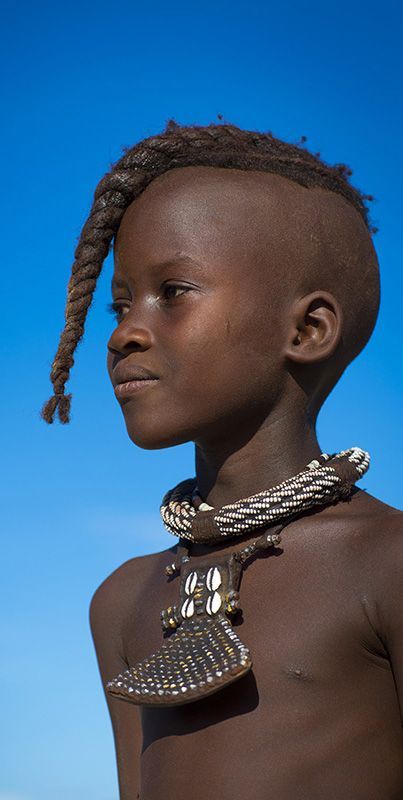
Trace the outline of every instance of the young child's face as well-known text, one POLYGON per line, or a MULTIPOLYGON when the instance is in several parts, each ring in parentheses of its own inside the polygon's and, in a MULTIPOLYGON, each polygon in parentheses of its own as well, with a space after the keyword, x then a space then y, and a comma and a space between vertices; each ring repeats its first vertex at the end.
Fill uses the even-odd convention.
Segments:
POLYGON ((159 379, 119 398, 130 439, 139 446, 147 449, 162 448, 190 441, 203 445, 236 439, 249 433, 266 418, 284 392, 287 379, 283 353, 289 327, 287 311, 295 287, 287 269, 287 242, 290 238, 287 193, 295 191, 293 185, 278 176, 211 168, 187 167, 170 171, 151 183, 125 212, 116 240, 113 298, 119 310, 118 324, 108 342, 108 370, 113 384, 129 380, 137 367, 143 367, 159 379))

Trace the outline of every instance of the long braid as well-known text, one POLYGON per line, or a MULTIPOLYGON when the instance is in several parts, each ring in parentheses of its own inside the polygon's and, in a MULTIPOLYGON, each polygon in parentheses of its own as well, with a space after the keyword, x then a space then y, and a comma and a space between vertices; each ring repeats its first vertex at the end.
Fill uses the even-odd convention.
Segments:
POLYGON ((70 417, 71 394, 65 395, 65 389, 74 361, 73 355, 84 333, 84 325, 101 269, 118 229, 125 210, 153 179, 174 167, 197 166, 211 166, 277 173, 306 187, 321 187, 340 194, 357 209, 371 233, 377 230, 370 225, 366 200, 372 200, 371 196, 363 194, 348 182, 352 171, 343 163, 331 167, 300 145, 306 140, 303 136, 300 144, 291 144, 276 138, 271 134, 243 130, 231 124, 213 124, 206 126, 181 126, 173 120, 169 120, 162 134, 150 137, 129 148, 124 148, 124 154, 98 184, 89 216, 83 227, 75 253, 68 288, 65 312, 65 325, 52 366, 50 377, 55 394, 42 406, 41 415, 47 423, 52 423, 57 409, 60 422, 68 424, 70 417))

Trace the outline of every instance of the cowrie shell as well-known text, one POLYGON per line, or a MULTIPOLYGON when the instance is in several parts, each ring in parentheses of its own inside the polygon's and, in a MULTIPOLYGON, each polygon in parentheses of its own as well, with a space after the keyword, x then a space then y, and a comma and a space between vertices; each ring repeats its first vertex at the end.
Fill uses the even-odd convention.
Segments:
POLYGON ((206 583, 208 590, 215 591, 221 585, 222 581, 220 572, 217 567, 211 567, 208 571, 206 578, 206 583))
POLYGON ((222 602, 221 598, 218 592, 214 592, 214 594, 209 596, 206 603, 206 610, 207 614, 212 615, 216 614, 219 610, 221 608, 222 602))
POLYGON ((186 619, 192 617, 194 613, 194 602, 192 598, 188 597, 184 602, 182 606, 181 611, 182 616, 186 619))
POLYGON ((193 571, 194 572, 190 572, 186 579, 185 586, 185 593, 188 595, 192 594, 195 588, 197 580, 197 572, 193 571))

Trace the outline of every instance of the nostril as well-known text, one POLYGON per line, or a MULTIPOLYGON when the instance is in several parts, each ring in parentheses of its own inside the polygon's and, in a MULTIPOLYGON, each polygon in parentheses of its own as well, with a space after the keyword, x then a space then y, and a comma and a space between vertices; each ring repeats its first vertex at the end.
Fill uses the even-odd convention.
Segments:
POLYGON ((108 341, 107 346, 108 351, 114 354, 120 354, 125 355, 131 352, 136 352, 146 350, 152 345, 153 337, 151 331, 145 327, 141 327, 128 323, 128 317, 126 317, 113 332, 108 341))

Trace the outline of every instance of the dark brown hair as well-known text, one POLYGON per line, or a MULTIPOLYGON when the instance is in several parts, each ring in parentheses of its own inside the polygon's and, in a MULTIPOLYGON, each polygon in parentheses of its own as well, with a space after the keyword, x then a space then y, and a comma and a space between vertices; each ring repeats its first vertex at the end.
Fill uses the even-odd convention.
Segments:
POLYGON ((65 395, 65 386, 74 362, 74 353, 83 335, 86 316, 92 300, 96 282, 126 209, 154 178, 171 169, 188 166, 212 166, 277 173, 306 187, 321 187, 340 194, 358 210, 371 234, 376 230, 370 223, 366 201, 373 197, 365 195, 348 182, 352 171, 344 164, 329 165, 320 159, 320 153, 312 154, 304 147, 305 137, 297 144, 288 143, 275 137, 269 132, 246 131, 230 124, 223 123, 204 126, 183 126, 170 119, 161 134, 149 137, 129 148, 124 148, 124 154, 96 186, 92 208, 82 230, 74 255, 74 261, 68 287, 64 326, 50 373, 54 393, 42 408, 41 415, 46 422, 52 423, 57 409, 61 423, 69 423, 71 395, 65 395))

